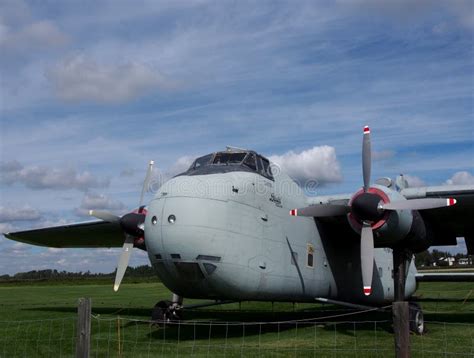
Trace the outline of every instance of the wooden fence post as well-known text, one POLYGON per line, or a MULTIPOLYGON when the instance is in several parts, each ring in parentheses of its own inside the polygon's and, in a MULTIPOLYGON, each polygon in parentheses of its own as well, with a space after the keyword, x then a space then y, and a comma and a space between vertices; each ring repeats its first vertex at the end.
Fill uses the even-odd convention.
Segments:
POLYGON ((393 314, 393 324, 395 340, 395 354, 396 358, 410 358, 410 344, 409 321, 409 303, 404 301, 399 302, 393 302, 392 306, 393 314))
POLYGON ((76 349, 76 358, 89 358, 90 352, 90 346, 91 324, 91 298, 80 298, 78 304, 78 317, 77 326, 76 349))

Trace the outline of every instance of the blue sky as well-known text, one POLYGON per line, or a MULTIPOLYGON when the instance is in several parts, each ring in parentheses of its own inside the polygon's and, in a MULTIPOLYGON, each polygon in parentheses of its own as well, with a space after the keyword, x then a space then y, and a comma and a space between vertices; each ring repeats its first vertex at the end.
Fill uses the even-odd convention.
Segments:
MULTIPOLYGON (((313 1, 75 1, 12 1, 0 3, 0 103, 1 133, 0 228, 5 231, 85 220, 84 213, 93 206, 121 213, 136 207, 148 160, 153 159, 162 173, 173 173, 185 166, 193 157, 231 145, 255 149, 265 155, 292 159, 293 174, 312 177, 320 182, 319 194, 352 192, 361 185, 360 163, 361 131, 365 124, 371 125, 374 155, 373 178, 407 173, 411 185, 474 184, 473 52, 474 10, 472 1, 391 0, 313 1)), ((5 254, 0 265, 0 274, 48 267, 71 270, 113 271, 117 258, 117 250, 59 250, 34 248, 0 239, 0 248, 5 254)), ((131 264, 147 263, 146 256, 137 249, 131 264)))

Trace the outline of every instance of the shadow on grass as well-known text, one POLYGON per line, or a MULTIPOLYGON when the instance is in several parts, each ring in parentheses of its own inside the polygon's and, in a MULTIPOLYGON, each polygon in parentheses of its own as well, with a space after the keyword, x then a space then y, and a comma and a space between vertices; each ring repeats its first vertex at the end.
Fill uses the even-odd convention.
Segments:
POLYGON ((466 299, 462 298, 445 298, 429 297, 423 298, 425 297, 418 297, 412 301, 421 302, 425 302, 446 303, 457 303, 461 304, 465 302, 468 303, 474 303, 474 297, 466 299))
MULTIPOLYGON (((288 331, 302 332, 307 328, 312 329, 316 327, 332 333, 337 329, 337 334, 347 336, 352 338, 357 335, 360 335, 361 331, 373 332, 375 327, 373 322, 366 322, 356 323, 354 332, 354 323, 338 323, 316 322, 283 323, 267 323, 263 322, 252 324, 220 324, 216 322, 203 324, 193 322, 189 322, 185 324, 175 324, 158 327, 147 335, 156 340, 179 341, 186 341, 235 338, 249 338, 254 336, 258 336, 262 337, 266 334, 277 335, 283 334, 288 331)), ((384 331, 391 334, 393 330, 390 322, 385 322, 376 326, 378 331, 384 331)), ((135 324, 130 323, 131 327, 135 324)))
MULTIPOLYGON (((122 308, 118 307, 93 307, 92 314, 109 315, 121 315, 132 316, 143 317, 143 319, 149 319, 151 313, 151 309, 145 308, 130 308, 126 307, 122 308)), ((47 307, 29 308, 25 308, 21 310, 30 311, 55 312, 68 313, 77 313, 77 307, 60 307, 57 306, 53 307, 47 307)))
MULTIPOLYGON (((321 309, 320 305, 313 308, 305 308, 300 310, 290 311, 249 310, 229 309, 187 309, 183 310, 184 320, 189 321, 239 322, 252 323, 264 323, 307 320, 310 321, 367 321, 384 320, 390 318, 390 313, 373 311, 374 312, 362 312, 350 309, 333 309, 334 307, 325 308, 321 309)), ((149 320, 151 315, 151 308, 115 307, 99 307, 92 308, 92 313, 96 315, 112 315, 129 316, 140 319, 149 320)), ((50 307, 35 307, 25 308, 22 310, 31 311, 73 313, 77 313, 77 308, 72 306, 52 306, 50 307)))
POLYGON ((444 313, 440 312, 438 313, 424 313, 424 320, 427 321, 447 323, 453 324, 460 323, 464 324, 465 323, 474 324, 474 312, 470 312, 444 313))
MULTIPOLYGON (((184 320, 180 323, 172 323, 165 326, 151 325, 149 321, 151 312, 150 308, 116 307, 93 307, 93 315, 103 315, 105 319, 120 315, 124 329, 135 326, 150 327, 148 335, 151 339, 181 340, 192 340, 196 339, 249 337, 269 333, 274 334, 296 329, 302 329, 315 326, 329 332, 336 330, 338 334, 353 337, 361 331, 383 331, 391 334, 393 332, 391 311, 381 312, 377 311, 365 312, 319 305, 312 307, 307 307, 293 311, 248 310, 213 308, 189 309, 184 311, 184 320), (375 327, 374 321, 378 321, 375 327)), ((440 313, 425 312, 425 321, 453 323, 474 323, 474 312, 440 313)), ((77 307, 53 307, 24 308, 25 310, 34 311, 72 313, 77 313, 77 307)))

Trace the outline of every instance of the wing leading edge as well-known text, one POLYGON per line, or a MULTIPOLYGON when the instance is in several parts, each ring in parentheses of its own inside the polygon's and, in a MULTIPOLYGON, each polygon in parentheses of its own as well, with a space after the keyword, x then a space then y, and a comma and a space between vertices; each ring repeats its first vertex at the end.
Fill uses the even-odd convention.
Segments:
MULTIPOLYGON (((464 237, 469 254, 474 254, 474 185, 446 185, 440 186, 409 188, 403 189, 400 193, 409 200, 427 198, 452 198, 456 200, 456 205, 449 207, 420 211, 421 216, 430 229, 431 241, 431 246, 457 245, 456 237, 464 237)), ((351 197, 351 193, 342 195, 313 197, 309 203, 315 205, 322 205, 326 204, 337 205, 347 205, 351 197)), ((334 216, 317 219, 333 227, 337 231, 345 232, 347 236, 351 232, 349 224, 344 216, 334 216)))
POLYGON ((407 199, 428 198, 438 198, 447 197, 454 198, 458 203, 452 207, 430 210, 420 212, 423 219, 431 228, 432 236, 433 234, 432 246, 449 245, 457 245, 456 237, 464 237, 465 239, 469 254, 474 254, 474 185, 446 185, 444 186, 439 186, 415 188, 408 188, 400 191, 407 199))
POLYGON ((110 247, 123 247, 124 236, 119 224, 100 221, 87 222, 58 226, 3 234, 9 239, 29 244, 40 246, 60 248, 87 248, 110 247))

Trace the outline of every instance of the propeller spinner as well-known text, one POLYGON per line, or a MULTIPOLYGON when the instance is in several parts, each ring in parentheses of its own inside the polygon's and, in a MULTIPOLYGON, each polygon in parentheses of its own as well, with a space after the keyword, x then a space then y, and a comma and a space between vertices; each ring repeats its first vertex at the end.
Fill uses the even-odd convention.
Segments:
POLYGON ((143 185, 141 193, 138 211, 125 214, 121 218, 108 212, 102 211, 90 210, 89 215, 105 221, 119 224, 125 236, 125 239, 121 254, 118 262, 114 286, 114 292, 118 291, 119 288, 127 268, 132 250, 136 241, 141 241, 144 237, 144 229, 143 225, 146 215, 146 210, 144 206, 142 206, 144 194, 149 184, 150 179, 154 162, 150 161, 143 185))
POLYGON ((349 219, 355 221, 360 227, 360 236, 361 242, 360 249, 361 267, 363 286, 363 291, 366 296, 370 295, 372 290, 372 282, 374 258, 374 231, 383 225, 390 211, 409 210, 423 210, 451 206, 456 204, 456 200, 452 198, 428 198, 409 200, 402 200, 391 202, 388 197, 382 190, 370 186, 371 168, 371 139, 369 126, 365 126, 363 130, 362 159, 363 189, 355 193, 347 206, 330 204, 320 204, 298 209, 292 209, 289 215, 296 216, 324 217, 348 214, 349 219))

